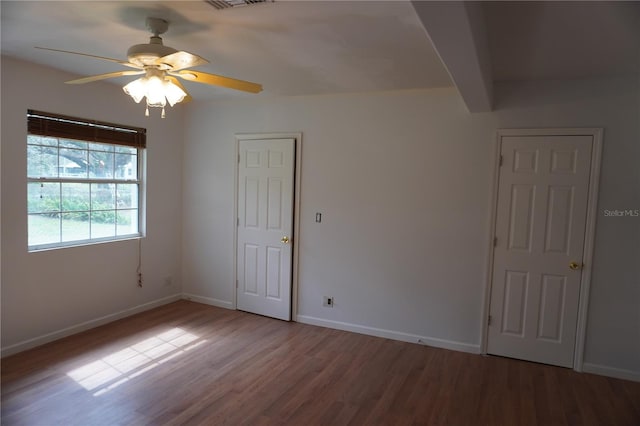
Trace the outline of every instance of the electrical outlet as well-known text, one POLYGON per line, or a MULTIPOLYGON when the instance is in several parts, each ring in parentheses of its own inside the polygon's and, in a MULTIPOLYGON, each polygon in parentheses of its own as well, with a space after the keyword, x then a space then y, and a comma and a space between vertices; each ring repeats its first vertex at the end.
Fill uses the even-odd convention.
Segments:
POLYGON ((334 305, 334 301, 333 297, 329 297, 325 296, 323 298, 323 306, 326 307, 333 307, 334 305))

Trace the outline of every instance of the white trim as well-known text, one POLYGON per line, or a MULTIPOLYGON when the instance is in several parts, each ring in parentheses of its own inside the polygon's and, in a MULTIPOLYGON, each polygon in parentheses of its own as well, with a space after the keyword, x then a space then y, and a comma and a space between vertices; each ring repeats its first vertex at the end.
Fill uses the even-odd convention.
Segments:
POLYGON ((589 363, 583 363, 582 368, 583 373, 589 373, 620 379, 633 381, 640 382, 640 372, 629 370, 622 369, 589 363))
POLYGON ((235 133, 234 168, 233 241, 233 274, 232 289, 233 296, 231 304, 231 309, 237 309, 237 243, 238 199, 238 174, 239 144, 241 140, 284 139, 294 139, 295 145, 293 219, 292 272, 291 305, 291 320, 297 321, 298 273, 299 250, 300 244, 300 215, 302 148, 302 132, 285 132, 283 133, 235 133))
POLYGON ((202 296, 194 295, 196 294, 183 293, 181 299, 194 302, 213 306, 228 309, 235 309, 233 302, 202 296))
POLYGON ((139 215, 138 230, 141 238, 146 237, 147 233, 147 181, 147 157, 148 157, 146 148, 139 151, 138 159, 139 175, 140 177, 138 205, 139 215))
MULTIPOLYGON (((576 337, 574 351, 573 369, 579 372, 584 370, 583 360, 587 323, 587 318, 594 246, 600 169, 601 165, 602 141, 603 130, 599 128, 550 128, 530 129, 497 129, 496 156, 494 168, 494 185, 492 198, 491 229, 490 239, 492 240, 495 234, 496 208, 500 166, 499 159, 501 148, 501 140, 503 136, 573 136, 577 135, 592 136, 593 140, 591 159, 591 166, 589 182, 586 220, 582 262, 585 266, 582 271, 579 301, 576 337)), ((486 353, 488 334, 487 316, 489 309, 493 268, 493 242, 491 240, 488 259, 487 278, 485 285, 485 297, 481 321, 481 352, 486 353)))
POLYGON ((602 132, 602 128, 512 128, 510 129, 498 129, 497 132, 499 138, 503 136, 582 136, 593 136, 602 132))
POLYGON ((299 263, 300 235, 301 190, 302 174, 301 176, 302 166, 302 133, 297 133, 296 136, 294 175, 294 216, 293 253, 291 301, 291 319, 296 322, 298 307, 298 287, 299 263))
POLYGON ((237 264, 238 262, 237 257, 238 219, 239 221, 238 208, 238 179, 240 156, 240 148, 239 150, 240 139, 238 135, 235 135, 234 152, 234 173, 233 180, 234 178, 233 222, 233 244, 232 265, 233 269, 232 276, 232 309, 237 309, 237 291, 238 285, 237 264))
POLYGON ((1 349, 1 357, 8 356, 29 349, 75 334, 142 312, 177 301, 181 299, 181 294, 175 294, 163 298, 122 310, 115 313, 103 316, 52 332, 11 345, 1 349))
POLYGON ((500 132, 498 131, 495 141, 494 152, 494 167, 492 183, 492 188, 490 202, 489 231, 487 261, 487 266, 484 287, 484 299, 482 304, 480 353, 487 354, 488 336, 488 320, 490 309, 491 285, 493 274, 494 252, 494 241, 496 230, 495 220, 497 212, 498 189, 501 151, 500 146, 500 132))
POLYGON ((297 322, 357 333, 378 337, 391 339, 405 342, 416 343, 446 349, 469 353, 480 354, 480 346, 472 344, 431 337, 422 336, 396 331, 377 328, 355 324, 325 319, 303 315, 297 315, 297 322))
POLYGON ((603 133, 602 129, 592 129, 593 138, 587 212, 585 227, 585 236, 582 261, 583 265, 587 265, 582 270, 577 325, 575 346, 574 353, 574 371, 582 371, 584 367, 583 362, 587 328, 587 318, 592 270, 592 262, 595 243, 595 235, 597 212, 597 207, 601 165, 602 139, 603 133))

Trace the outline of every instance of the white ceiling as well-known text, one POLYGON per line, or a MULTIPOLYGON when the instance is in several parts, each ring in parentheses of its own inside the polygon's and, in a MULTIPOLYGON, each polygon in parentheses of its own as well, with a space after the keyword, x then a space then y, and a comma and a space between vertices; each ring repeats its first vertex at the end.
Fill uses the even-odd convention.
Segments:
MULTIPOLYGON (((184 83, 197 100, 233 96, 302 95, 441 87, 452 85, 452 81, 427 33, 412 4, 406 1, 278 1, 269 3, 218 11, 203 1, 122 2, 86 1, 51 2, 5 1, 0 2, 2 47, 3 54, 64 70, 83 76, 120 70, 118 65, 89 58, 36 50, 34 45, 124 59, 129 46, 149 41, 144 21, 148 15, 170 20, 170 30, 163 36, 165 44, 203 56, 212 62, 197 69, 264 84, 265 91, 259 95, 249 95, 192 83, 184 83)), ((492 80, 556 79, 640 73, 640 2, 589 2, 485 2, 481 7, 492 80)), ((122 77, 112 81, 121 86, 133 78, 122 77)), ((451 29, 450 39, 455 39, 457 33, 451 29)))
MULTIPOLYGON (((218 10, 202 1, 137 2, 6 2, 2 1, 2 53, 83 75, 89 75, 119 70, 118 65, 87 58, 36 50, 34 45, 124 59, 129 45, 148 42, 149 35, 144 24, 146 16, 160 17, 170 21, 169 31, 163 35, 164 43, 175 48, 192 52, 210 60, 210 64, 197 68, 202 71, 220 74, 263 84, 266 95, 301 95, 450 86, 451 82, 426 35, 409 2, 278 2, 218 10)), ((186 82, 186 87, 196 97, 228 95, 236 92, 186 82)), ((116 80, 122 85, 132 77, 116 80)))
POLYGON ((640 1, 618 2, 549 2, 488 2, 484 6, 494 80, 563 79, 624 75, 640 72, 640 1))

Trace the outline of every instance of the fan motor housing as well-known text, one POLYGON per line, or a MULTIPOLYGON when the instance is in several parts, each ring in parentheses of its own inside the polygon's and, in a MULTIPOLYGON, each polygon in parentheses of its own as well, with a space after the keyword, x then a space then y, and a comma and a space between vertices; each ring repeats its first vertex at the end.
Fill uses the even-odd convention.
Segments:
POLYGON ((152 37, 149 44, 140 44, 131 46, 127 51, 128 61, 136 65, 143 66, 154 65, 157 59, 168 55, 177 52, 177 50, 171 47, 163 45, 161 37, 156 36, 152 37))

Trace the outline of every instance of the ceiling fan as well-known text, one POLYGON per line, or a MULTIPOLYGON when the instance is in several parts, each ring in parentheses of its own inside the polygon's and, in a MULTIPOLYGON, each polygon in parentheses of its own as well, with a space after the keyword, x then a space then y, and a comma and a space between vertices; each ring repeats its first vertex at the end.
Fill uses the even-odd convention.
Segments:
POLYGON ((41 47, 35 47, 44 50, 80 55, 117 63, 133 69, 107 73, 77 79, 65 82, 69 84, 83 84, 121 76, 144 75, 144 76, 127 84, 122 89, 138 103, 146 97, 146 115, 149 115, 149 107, 162 107, 162 118, 165 118, 164 108, 167 102, 172 106, 177 103, 191 100, 190 96, 178 79, 238 90, 253 93, 258 93, 263 89, 260 84, 192 70, 190 68, 209 63, 209 61, 197 55, 184 51, 179 51, 171 47, 163 45, 161 35, 168 30, 169 22, 163 19, 150 17, 146 19, 146 27, 152 34, 149 43, 131 46, 127 52, 128 61, 120 60, 88 54, 41 47))

